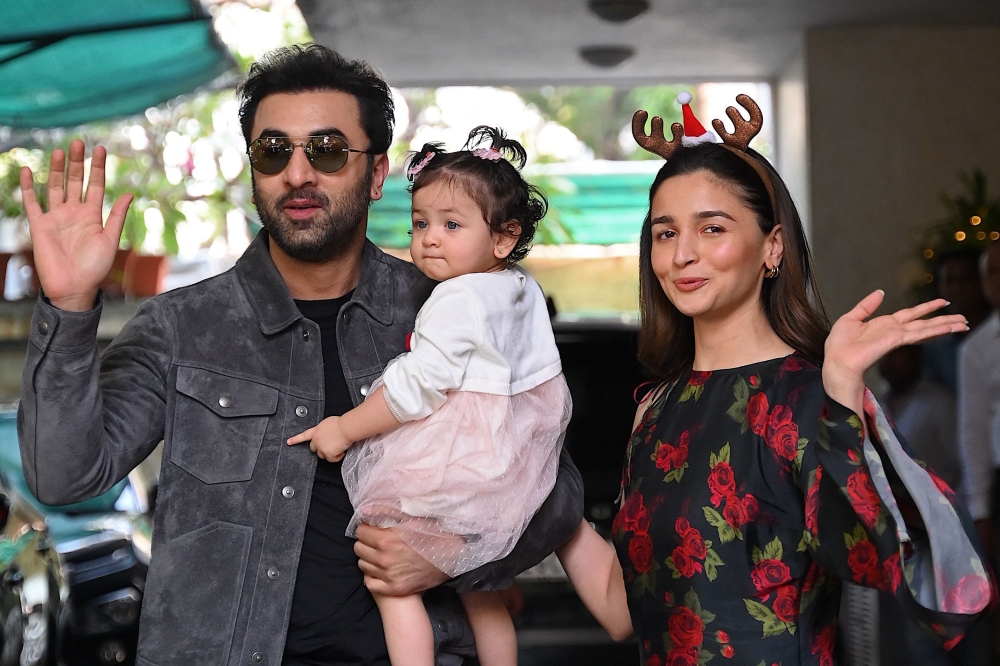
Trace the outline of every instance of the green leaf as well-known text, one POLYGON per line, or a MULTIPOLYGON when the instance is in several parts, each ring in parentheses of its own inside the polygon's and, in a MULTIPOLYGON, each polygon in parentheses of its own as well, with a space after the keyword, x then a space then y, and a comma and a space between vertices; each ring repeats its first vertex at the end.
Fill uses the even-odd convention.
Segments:
POLYGON ((699 648, 698 653, 698 666, 704 666, 708 661, 712 659, 714 655, 708 651, 702 648, 699 648))
POLYGON ((863 437, 863 426, 860 418, 855 414, 850 415, 846 421, 857 430, 859 437, 863 437))
POLYGON ((706 560, 703 565, 706 577, 710 582, 715 580, 717 577, 717 566, 713 563, 706 560))
POLYGON ((797 547, 797 552, 806 552, 810 546, 815 549, 819 549, 819 541, 818 537, 814 537, 808 530, 804 530, 803 535, 797 547))
POLYGON ((860 523, 856 523, 853 533, 854 538, 856 543, 858 542, 867 540, 867 533, 863 527, 860 523))
POLYGON ((763 631, 763 637, 777 636, 783 633, 787 629, 788 625, 775 617, 775 619, 764 622, 763 631))
POLYGON ((714 468, 718 463, 719 461, 715 453, 710 453, 710 457, 709 461, 710 463, 710 468, 714 468))
POLYGON ((759 547, 755 545, 752 551, 752 559, 755 564, 759 563, 765 558, 762 552, 759 547))
POLYGON ((744 598, 744 602, 749 614, 755 619, 762 622, 774 621, 778 621, 771 609, 758 601, 744 598))
POLYGON ((882 536, 884 534, 887 524, 886 525, 885 515, 880 505, 879 509, 879 513, 874 528, 878 536, 882 536))
POLYGON ((796 630, 796 625, 791 623, 786 623, 786 628, 791 635, 794 635, 796 630))
POLYGON ((656 581, 656 576, 654 572, 650 571, 636 577, 633 582, 632 596, 636 597, 641 596, 643 592, 647 591, 655 595, 656 581))
POLYGON ((703 624, 707 624, 712 622, 716 619, 716 615, 709 611, 702 609, 697 613, 700 618, 703 622, 703 624))
POLYGON ((684 402, 692 398, 696 401, 700 398, 704 390, 704 385, 693 385, 689 384, 684 388, 677 402, 684 402))
POLYGON ((782 544, 779 537, 775 537, 772 541, 768 543, 765 547, 763 555, 765 559, 782 560, 783 552, 782 544))
POLYGON ((730 444, 727 442, 722 448, 719 453, 719 460, 730 464, 730 455, 731 451, 730 444))
POLYGON ((706 539, 706 557, 703 564, 706 576, 709 581, 714 581, 717 576, 717 566, 724 566, 724 563, 715 551, 710 548, 711 542, 706 539))
POLYGON ((684 605, 696 614, 700 615, 702 611, 700 600, 693 588, 688 590, 684 597, 684 605))
POLYGON ((743 377, 739 376, 734 386, 734 393, 736 401, 727 411, 727 415, 734 419, 738 423, 742 425, 742 432, 746 432, 747 428, 746 415, 746 409, 749 397, 749 387, 743 377))

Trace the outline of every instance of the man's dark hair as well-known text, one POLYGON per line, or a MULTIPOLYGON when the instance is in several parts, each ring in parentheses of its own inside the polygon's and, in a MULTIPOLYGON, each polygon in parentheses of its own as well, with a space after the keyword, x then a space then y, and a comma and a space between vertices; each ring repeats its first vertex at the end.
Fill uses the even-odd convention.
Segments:
POLYGON ((238 86, 236 94, 240 104, 239 114, 242 131, 248 147, 252 140, 251 134, 257 108, 262 99, 270 94, 295 93, 325 90, 340 91, 354 96, 358 102, 362 126, 369 140, 368 152, 377 154, 386 152, 392 141, 394 118, 394 104, 389 86, 371 66, 361 60, 348 60, 329 48, 313 43, 279 48, 269 52, 251 66, 246 80, 238 86))

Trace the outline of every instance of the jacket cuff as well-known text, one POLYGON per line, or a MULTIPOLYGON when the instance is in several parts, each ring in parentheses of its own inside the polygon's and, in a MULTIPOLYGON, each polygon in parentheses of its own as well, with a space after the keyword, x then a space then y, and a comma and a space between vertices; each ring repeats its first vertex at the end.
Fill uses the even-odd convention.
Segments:
POLYGON ((99 293, 95 306, 92 310, 81 312, 74 312, 62 310, 52 305, 40 290, 34 308, 28 340, 42 351, 50 350, 63 353, 71 353, 89 348, 95 343, 103 306, 103 292, 99 293))

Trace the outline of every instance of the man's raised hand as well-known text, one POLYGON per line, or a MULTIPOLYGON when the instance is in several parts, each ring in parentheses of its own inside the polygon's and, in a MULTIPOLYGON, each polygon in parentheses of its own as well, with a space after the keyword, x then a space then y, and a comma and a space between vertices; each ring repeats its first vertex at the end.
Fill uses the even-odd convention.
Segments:
POLYGON ((48 185, 49 212, 43 211, 36 198, 31 170, 27 166, 21 169, 20 180, 23 205, 29 222, 35 265, 43 291, 53 305, 63 310, 84 311, 93 308, 100 285, 110 271, 118 248, 127 210, 133 199, 131 194, 123 195, 114 203, 105 225, 103 218, 106 151, 102 146, 93 151, 89 182, 85 197, 83 192, 85 147, 82 141, 75 140, 70 144, 68 170, 64 150, 55 150, 51 157, 48 185))

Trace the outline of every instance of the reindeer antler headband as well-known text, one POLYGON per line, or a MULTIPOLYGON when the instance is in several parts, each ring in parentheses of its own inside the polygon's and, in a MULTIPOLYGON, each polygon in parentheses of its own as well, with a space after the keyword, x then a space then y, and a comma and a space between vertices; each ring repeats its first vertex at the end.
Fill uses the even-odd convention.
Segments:
MULTIPOLYGON (((663 119, 657 116, 652 118, 650 134, 645 133, 645 124, 649 114, 645 110, 639 110, 633 115, 632 132, 637 143, 646 150, 668 160, 680 146, 714 141, 714 136, 703 128, 691 111, 689 105, 691 98, 689 93, 681 93, 678 97, 688 130, 686 135, 684 125, 675 122, 671 126, 672 139, 667 142, 663 130, 663 119)), ((733 124, 734 132, 728 132, 720 119, 713 119, 712 125, 722 140, 722 145, 744 160, 760 177, 770 197, 772 212, 776 213, 776 200, 770 176, 762 164, 746 152, 749 142, 762 130, 763 118, 760 108, 749 95, 741 94, 736 97, 737 103, 749 112, 749 120, 745 119, 735 107, 731 106, 725 110, 733 124)))

